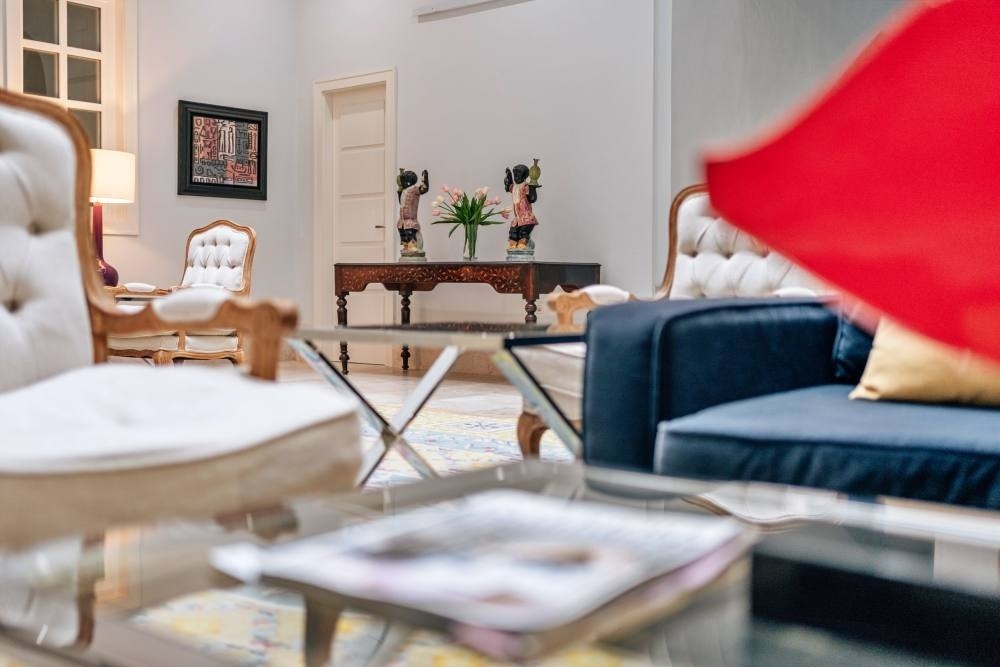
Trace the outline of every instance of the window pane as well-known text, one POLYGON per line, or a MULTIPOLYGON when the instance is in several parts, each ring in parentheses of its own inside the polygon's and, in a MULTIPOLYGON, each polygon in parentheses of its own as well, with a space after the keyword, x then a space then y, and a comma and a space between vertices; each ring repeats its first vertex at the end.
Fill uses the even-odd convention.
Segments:
POLYGON ((84 110, 70 108, 68 111, 80 121, 88 137, 91 148, 101 148, 101 112, 84 110))
POLYGON ((67 40, 69 46, 96 51, 101 51, 100 16, 101 8, 71 3, 67 3, 67 40))
POLYGON ((58 7, 57 0, 23 0, 23 38, 51 43, 58 43, 58 7))
POLYGON ((68 98, 72 100, 99 103, 100 99, 100 61, 69 56, 67 60, 67 74, 68 98))
POLYGON ((23 89, 24 93, 54 97, 58 97, 58 82, 57 58, 56 54, 25 49, 23 53, 23 89))

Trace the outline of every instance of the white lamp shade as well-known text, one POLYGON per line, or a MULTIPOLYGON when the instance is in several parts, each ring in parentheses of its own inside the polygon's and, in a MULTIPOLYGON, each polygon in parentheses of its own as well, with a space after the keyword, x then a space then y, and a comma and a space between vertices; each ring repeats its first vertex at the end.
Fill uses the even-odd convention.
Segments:
POLYGON ((135 155, 127 152, 99 149, 91 149, 92 169, 91 196, 91 202, 118 204, 132 203, 135 199, 135 155))

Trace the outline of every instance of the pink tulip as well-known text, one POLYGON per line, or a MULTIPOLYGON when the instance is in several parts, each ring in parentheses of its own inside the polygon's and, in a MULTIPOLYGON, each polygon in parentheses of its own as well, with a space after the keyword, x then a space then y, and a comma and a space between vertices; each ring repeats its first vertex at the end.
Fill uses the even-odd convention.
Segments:
POLYGON ((506 220, 509 219, 510 215, 510 211, 506 209, 500 212, 500 213, 502 217, 506 220))
POLYGON ((448 193, 449 191, 447 184, 443 184, 441 189, 442 189, 443 192, 448 193))
POLYGON ((435 208, 433 209, 432 210, 432 215, 435 216, 440 216, 441 212, 439 209, 435 208))

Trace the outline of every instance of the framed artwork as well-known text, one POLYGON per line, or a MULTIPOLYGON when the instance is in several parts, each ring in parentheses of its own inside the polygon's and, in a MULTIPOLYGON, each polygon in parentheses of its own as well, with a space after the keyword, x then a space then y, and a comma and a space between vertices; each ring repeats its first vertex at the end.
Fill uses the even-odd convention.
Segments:
POLYGON ((179 104, 178 147, 178 195, 188 195, 266 200, 267 152, 267 112, 256 111, 198 103, 181 100, 179 104))

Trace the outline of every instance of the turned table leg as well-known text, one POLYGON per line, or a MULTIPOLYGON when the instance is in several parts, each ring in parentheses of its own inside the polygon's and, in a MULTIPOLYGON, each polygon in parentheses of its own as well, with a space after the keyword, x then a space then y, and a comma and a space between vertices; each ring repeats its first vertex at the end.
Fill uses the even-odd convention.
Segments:
MULTIPOLYGON (((399 291, 401 298, 401 312, 401 324, 406 325, 410 325, 410 310, 412 289, 403 288, 399 291)), ((411 356, 408 345, 404 344, 401 351, 402 369, 405 372, 409 370, 409 360, 411 356)))
POLYGON ((536 311, 537 313, 536 299, 531 299, 525 298, 525 310, 526 314, 525 319, 525 323, 529 324, 533 324, 537 322, 536 311))
MULTIPOLYGON (((339 326, 346 326, 348 321, 347 318, 347 300, 348 292, 340 292, 336 301, 337 307, 337 321, 339 326)), ((349 357, 348 352, 348 347, 346 342, 340 342, 340 353, 339 360, 340 360, 343 374, 349 373, 348 366, 349 357)))

